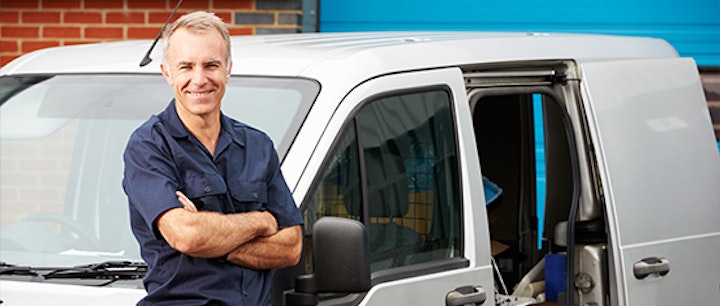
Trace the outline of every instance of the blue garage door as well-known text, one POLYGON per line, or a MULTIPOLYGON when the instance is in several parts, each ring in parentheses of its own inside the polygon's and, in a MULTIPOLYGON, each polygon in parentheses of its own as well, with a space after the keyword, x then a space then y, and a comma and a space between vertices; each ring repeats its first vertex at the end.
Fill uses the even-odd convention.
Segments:
MULTIPOLYGON (((589 33, 646 36, 665 39, 674 46, 681 56, 694 58, 699 67, 720 67, 720 0, 689 0, 685 1, 669 0, 608 0, 592 1, 560 0, 543 2, 526 0, 481 1, 469 0, 432 1, 424 0, 397 0, 393 1, 379 0, 319 0, 318 29, 323 32, 359 31, 426 30, 477 30, 500 31, 589 33)), ((536 134, 536 156, 538 173, 537 182, 538 218, 542 221, 545 195, 544 146, 541 133, 536 134)), ((543 116, 537 107, 535 116, 543 116)), ((541 131, 543 127, 539 126, 535 129, 541 131)), ((538 232, 542 234, 542 226, 538 232)))
POLYGON ((720 66, 720 0, 629 0, 572 1, 568 0, 545 1, 513 0, 491 1, 460 0, 440 1, 416 0, 319 0, 319 31, 324 32, 382 30, 473 30, 555 32, 578 32, 648 36, 662 38, 671 43, 682 56, 693 57, 700 66, 720 66))

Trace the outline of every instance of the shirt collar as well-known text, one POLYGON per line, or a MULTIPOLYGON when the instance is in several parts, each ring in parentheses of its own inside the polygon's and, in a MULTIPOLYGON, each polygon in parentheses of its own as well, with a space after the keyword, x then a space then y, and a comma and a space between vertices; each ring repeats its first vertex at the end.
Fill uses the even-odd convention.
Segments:
MULTIPOLYGON (((159 114, 160 119, 165 122, 171 136, 178 138, 185 138, 189 137, 189 132, 185 127, 178 115, 175 104, 177 100, 173 99, 162 113, 159 114)), ((235 142, 241 146, 245 146, 245 134, 244 129, 237 128, 245 126, 238 122, 233 120, 221 113, 221 135, 227 133, 233 140, 235 142)))
POLYGON ((222 128, 223 132, 229 134, 232 138, 234 142, 241 146, 245 147, 245 129, 241 128, 245 126, 242 123, 235 121, 221 113, 222 128))
POLYGON ((179 118, 179 117, 175 106, 176 102, 174 98, 168 105, 165 110, 158 115, 160 119, 164 122, 169 132, 173 137, 178 138, 185 138, 189 136, 189 132, 184 126, 179 118))

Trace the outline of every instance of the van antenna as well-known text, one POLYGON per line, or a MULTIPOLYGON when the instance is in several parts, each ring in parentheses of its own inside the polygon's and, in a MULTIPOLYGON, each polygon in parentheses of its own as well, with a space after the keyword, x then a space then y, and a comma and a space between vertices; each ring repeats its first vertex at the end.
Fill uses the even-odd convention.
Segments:
POLYGON ((153 60, 149 57, 152 51, 161 37, 167 26, 169 24, 178 8, 184 0, 179 0, 175 7, 168 18, 166 22, 157 35, 155 39, 142 60, 138 66, 143 67, 150 63, 153 60))

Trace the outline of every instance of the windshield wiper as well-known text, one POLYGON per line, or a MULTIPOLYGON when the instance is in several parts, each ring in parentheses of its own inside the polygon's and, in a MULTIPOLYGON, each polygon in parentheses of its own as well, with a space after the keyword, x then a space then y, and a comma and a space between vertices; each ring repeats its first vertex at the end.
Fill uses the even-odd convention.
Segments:
POLYGON ((143 278, 147 272, 147 265, 143 262, 121 261, 106 261, 93 264, 62 268, 19 266, 0 262, 0 275, 27 276, 37 280, 62 279, 83 279, 108 280, 100 284, 94 286, 105 286, 120 280, 133 280, 143 278))
POLYGON ((10 275, 33 276, 38 276, 38 274, 35 270, 30 267, 26 266, 19 266, 8 264, 4 262, 0 262, 0 275, 10 275))
POLYGON ((104 262, 73 267, 56 269, 44 275, 43 278, 48 279, 65 279, 70 278, 93 279, 109 279, 113 281, 118 280, 138 279, 144 277, 147 271, 147 265, 143 262, 119 261, 108 261, 104 262))

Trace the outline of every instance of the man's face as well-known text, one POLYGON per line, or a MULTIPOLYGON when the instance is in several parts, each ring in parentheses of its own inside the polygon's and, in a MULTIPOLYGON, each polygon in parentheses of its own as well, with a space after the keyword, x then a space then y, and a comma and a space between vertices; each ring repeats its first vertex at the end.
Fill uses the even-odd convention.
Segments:
POLYGON ((204 116, 219 113, 221 101, 224 95, 230 71, 227 61, 227 50, 221 35, 216 31, 209 31, 202 33, 193 33, 184 28, 179 28, 169 37, 167 55, 167 67, 163 64, 161 69, 169 84, 174 88, 178 111, 181 116, 204 116))

